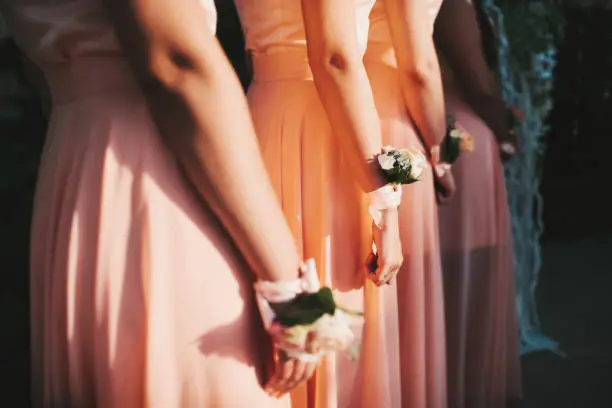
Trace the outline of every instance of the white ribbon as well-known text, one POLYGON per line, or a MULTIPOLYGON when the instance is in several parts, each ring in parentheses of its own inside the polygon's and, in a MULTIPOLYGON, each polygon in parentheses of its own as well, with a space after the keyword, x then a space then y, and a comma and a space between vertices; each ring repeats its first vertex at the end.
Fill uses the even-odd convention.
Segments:
POLYGON ((381 227, 382 213, 384 211, 397 208, 401 202, 402 190, 401 186, 393 184, 388 184, 367 194, 370 203, 369 208, 369 212, 376 226, 381 227))
POLYGON ((309 259, 302 264, 300 268, 300 274, 299 279, 283 281, 257 281, 254 285, 257 301, 265 328, 268 329, 276 317, 274 312, 270 306, 270 303, 276 303, 287 302, 293 299, 300 293, 315 293, 319 291, 320 287, 314 259, 309 259))
MULTIPOLYGON (((293 280, 271 282, 273 281, 257 281, 254 285, 258 305, 264 326, 268 330, 274 321, 276 316, 270 304, 290 301, 296 297, 299 293, 315 293, 319 291, 320 287, 314 259, 309 259, 300 266, 300 278, 293 280)), ((319 361, 321 355, 283 349, 283 351, 288 357, 315 363, 319 361)))
POLYGON ((442 178, 445 174, 451 170, 451 164, 444 162, 440 162, 434 166, 434 171, 436 175, 438 178, 442 178))

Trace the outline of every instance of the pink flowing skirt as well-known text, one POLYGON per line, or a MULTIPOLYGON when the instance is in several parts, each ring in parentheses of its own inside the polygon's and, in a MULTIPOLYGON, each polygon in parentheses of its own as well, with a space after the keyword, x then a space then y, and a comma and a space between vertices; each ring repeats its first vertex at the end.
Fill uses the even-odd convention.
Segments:
POLYGON ((121 58, 90 58, 55 67, 44 67, 53 91, 54 106, 41 165, 33 219, 31 266, 33 394, 36 407, 140 408, 217 407, 289 407, 289 399, 269 398, 260 385, 271 346, 263 332, 253 297, 252 284, 253 277, 214 215, 197 199, 183 179, 172 157, 161 143, 142 96, 121 58))
MULTIPOLYGON (((414 408, 446 408, 446 369, 443 288, 438 237, 437 203, 435 198, 432 170, 428 168, 421 181, 403 187, 403 196, 399 214, 404 263, 397 277, 396 292, 386 291, 380 292, 379 314, 383 316, 378 333, 378 342, 400 357, 395 362, 391 361, 387 367, 379 366, 388 373, 390 382, 385 394, 377 396, 389 402, 391 407, 414 408), (398 305, 393 309, 394 302, 398 305)), ((383 142, 398 148, 409 147, 424 152, 424 148, 415 131, 407 112, 401 92, 395 55, 391 45, 369 44, 364 61, 367 69, 382 127, 383 142)))
POLYGON ((505 182, 497 144, 491 131, 455 93, 448 92, 447 97, 447 110, 475 138, 475 151, 459 158, 453 168, 458 193, 449 205, 440 207, 439 212, 446 309, 449 402, 450 408, 505 408, 508 403, 519 399, 521 395, 519 351, 515 296, 515 283, 511 234, 505 182))
MULTIPOLYGON (((253 58, 254 78, 248 92, 249 103, 265 161, 285 214, 305 258, 313 257, 316 261, 321 281, 333 288, 338 303, 347 308, 364 311, 365 260, 370 250, 372 237, 371 226, 364 195, 353 179, 350 168, 346 167, 341 150, 336 144, 330 125, 315 88, 307 60, 305 49, 284 50, 253 58)), ((369 392, 386 386, 387 377, 379 376, 370 363, 393 358, 379 344, 368 341, 368 325, 380 317, 369 313, 365 307, 366 318, 365 327, 354 325, 354 333, 361 346, 358 360, 351 359, 350 354, 342 353, 326 358, 309 384, 294 391, 292 395, 293 408, 352 408, 376 406, 366 403, 363 396, 369 392)), ((370 289, 373 285, 368 282, 365 286, 370 289)))

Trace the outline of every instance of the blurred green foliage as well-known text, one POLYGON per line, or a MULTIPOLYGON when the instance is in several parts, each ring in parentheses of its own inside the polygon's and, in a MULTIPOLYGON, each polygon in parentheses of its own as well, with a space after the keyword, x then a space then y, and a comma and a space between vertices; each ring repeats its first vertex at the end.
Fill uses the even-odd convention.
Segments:
POLYGON ((512 57, 519 65, 522 70, 531 71, 532 56, 539 53, 546 52, 551 44, 558 44, 563 35, 564 29, 564 2, 560 0, 494 0, 494 4, 498 6, 503 13, 506 32, 508 37, 512 57))

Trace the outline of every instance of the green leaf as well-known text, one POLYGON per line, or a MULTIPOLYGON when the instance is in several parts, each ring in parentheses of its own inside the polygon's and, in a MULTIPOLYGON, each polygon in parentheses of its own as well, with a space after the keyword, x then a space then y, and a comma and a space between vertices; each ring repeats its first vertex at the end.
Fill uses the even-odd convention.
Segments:
POLYGON ((282 326, 291 327, 297 325, 307 325, 313 323, 325 314, 334 315, 336 306, 331 289, 327 287, 323 287, 317 293, 311 294, 304 293, 300 294, 290 301, 282 303, 271 303, 270 305, 276 315, 276 319, 282 326))
POLYGON ((449 128, 446 136, 441 145, 440 150, 441 161, 452 164, 457 160, 461 152, 460 148, 461 144, 461 138, 450 137, 450 131, 455 128, 449 128))
POLYGON ((333 293, 329 287, 322 287, 319 291, 315 296, 321 303, 326 313, 333 315, 337 306, 333 297, 333 293))

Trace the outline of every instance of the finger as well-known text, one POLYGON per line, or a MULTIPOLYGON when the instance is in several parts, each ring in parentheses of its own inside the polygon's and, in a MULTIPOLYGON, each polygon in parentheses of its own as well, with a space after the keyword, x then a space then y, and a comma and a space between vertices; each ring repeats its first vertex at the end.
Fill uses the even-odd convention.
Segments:
POLYGON ((390 269, 389 273, 386 277, 384 284, 390 284, 391 281, 396 277, 400 267, 397 265, 391 268, 390 269))
POLYGON ((386 283, 387 280, 391 273, 391 268, 387 263, 383 263, 379 270, 380 271, 378 275, 377 284, 379 286, 385 283, 386 283))
POLYGON ((381 286, 384 282, 384 274, 380 274, 380 272, 374 280, 374 282, 377 286, 381 286))
POLYGON ((276 395, 274 395, 278 397, 289 391, 288 384, 295 366, 296 360, 285 357, 285 360, 282 362, 280 371, 279 380, 276 384, 276 395))
POLYGON ((267 392, 272 396, 280 396, 280 388, 283 378, 283 373, 286 368, 286 357, 282 351, 278 351, 276 358, 276 361, 274 370, 274 374, 267 387, 266 388, 267 392))
POLYGON ((438 204, 440 205, 444 205, 444 195, 442 193, 438 193, 437 195, 436 193, 436 197, 438 200, 438 204))
POLYGON ((307 362, 302 361, 298 360, 295 360, 293 370, 286 384, 286 391, 290 391, 294 388, 301 382, 306 370, 307 362))
POLYGON ((389 279, 388 278, 387 284, 390 284, 391 281, 396 278, 401 268, 401 266, 398 266, 394 268, 392 274, 389 279))
POLYGON ((445 205, 451 200, 449 199, 453 196, 446 194, 438 194, 437 199, 438 197, 438 203, 441 205, 445 205))
POLYGON ((303 380, 301 381, 308 381, 314 374, 316 370, 318 364, 316 363, 308 363, 305 370, 303 380))
POLYGON ((277 383, 279 382, 280 378, 281 368, 281 364, 280 360, 277 355, 275 358, 274 370, 272 376, 268 382, 265 387, 265 390, 268 394, 273 395, 276 393, 277 389, 277 383))

